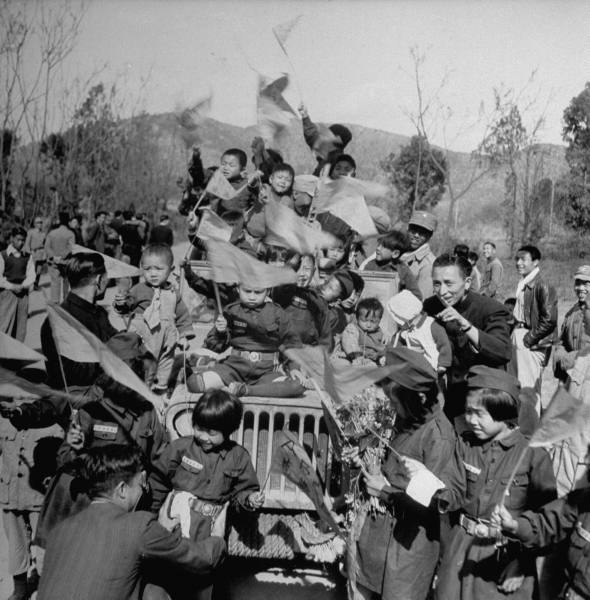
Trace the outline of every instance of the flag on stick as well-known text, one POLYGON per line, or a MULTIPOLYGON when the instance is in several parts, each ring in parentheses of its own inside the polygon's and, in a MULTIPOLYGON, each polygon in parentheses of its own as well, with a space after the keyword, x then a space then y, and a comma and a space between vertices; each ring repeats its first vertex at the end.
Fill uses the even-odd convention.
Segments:
POLYGON ((75 399, 72 395, 51 388, 46 385, 31 382, 19 376, 10 370, 0 367, 0 396, 10 398, 29 398, 33 399, 50 396, 64 398, 68 400, 75 399))
POLYGON ((329 248, 334 245, 335 239, 331 234, 321 230, 315 229, 288 207, 280 204, 272 199, 265 206, 265 216, 266 226, 265 243, 288 248, 302 255, 315 255, 319 249, 329 248))
POLYGON ((221 172, 220 169, 216 169, 206 185, 206 192, 223 200, 227 201, 232 199, 240 192, 242 188, 235 190, 233 187, 221 172))
POLYGON ((227 283, 232 284, 243 283, 255 289, 271 288, 280 285, 296 283, 296 273, 290 267, 279 267, 271 266, 261 262, 250 256, 230 243, 209 238, 206 242, 208 260, 212 267, 212 279, 218 283, 227 283))
POLYGON ((297 26, 303 15, 299 15, 294 18, 287 21, 281 23, 272 28, 274 34, 280 46, 285 54, 287 54, 285 46, 288 38, 295 27, 297 26))
POLYGON ((287 357, 297 363, 309 377, 313 378, 332 398, 336 405, 340 405, 365 389, 372 384, 388 377, 396 367, 392 365, 377 367, 371 365, 361 366, 348 365, 334 367, 331 362, 325 348, 308 346, 286 349, 285 353, 287 357))
POLYGON ((323 493, 320 481, 306 452, 299 442, 296 434, 286 430, 281 430, 277 434, 271 469, 281 472, 310 498, 321 520, 339 535, 343 535, 342 531, 324 501, 323 493))
POLYGON ((199 225, 196 234, 196 236, 202 240, 208 240, 213 239, 228 242, 230 241, 233 229, 230 225, 209 208, 203 208, 199 225))
POLYGON ((47 312, 52 332, 59 354, 75 362, 99 363, 106 374, 118 382, 135 391, 149 401, 160 411, 163 407, 162 400, 150 391, 146 385, 131 369, 124 361, 117 356, 99 339, 76 319, 62 308, 50 301, 47 305, 47 312))
POLYGON ((74 244, 72 251, 73 254, 84 253, 96 253, 103 257, 108 278, 115 279, 129 277, 135 277, 140 275, 141 271, 136 267, 94 250, 92 250, 80 245, 74 244))
POLYGON ((33 350, 23 343, 3 332, 0 332, 0 360, 18 361, 22 363, 29 363, 29 364, 45 360, 45 356, 33 350))
POLYGON ((261 137, 270 145, 277 145, 281 136, 288 127, 293 116, 295 116, 295 112, 285 99, 283 93, 288 86, 290 77, 286 74, 274 79, 270 77, 259 74, 259 86, 257 106, 257 119, 261 137))

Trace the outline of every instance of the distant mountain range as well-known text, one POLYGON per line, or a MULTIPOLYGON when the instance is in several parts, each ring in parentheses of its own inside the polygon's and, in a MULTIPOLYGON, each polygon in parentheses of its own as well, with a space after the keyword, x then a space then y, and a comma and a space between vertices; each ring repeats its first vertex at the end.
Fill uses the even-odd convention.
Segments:
MULTIPOLYGON (((353 138, 346 151, 354 157, 358 165, 357 176, 363 179, 384 179, 379 163, 392 152, 396 153, 411 139, 407 136, 347 123, 353 134, 353 138)), ((487 174, 478 181, 461 200, 459 226, 470 228, 470 233, 477 234, 472 229, 473 224, 495 227, 499 227, 500 205, 504 198, 504 177, 502 172, 487 174)), ((231 147, 242 148, 250 156, 250 147, 252 140, 258 134, 256 126, 244 128, 206 118, 198 130, 199 144, 205 167, 217 164, 223 151, 231 147)), ((185 167, 189 152, 180 135, 181 131, 175 115, 171 113, 146 116, 150 120, 153 133, 166 156, 173 160, 175 176, 186 174, 185 167)), ((316 162, 304 141, 300 123, 294 119, 292 126, 284 135, 279 149, 286 161, 292 165, 297 173, 312 172, 316 162)), ((567 171, 564 146, 540 144, 538 150, 543 152, 543 177, 557 178, 567 171)), ((451 178, 455 189, 462 189, 469 180, 472 164, 469 153, 449 152, 451 178)), ((434 211, 445 220, 448 209, 448 199, 444 197, 434 211)))

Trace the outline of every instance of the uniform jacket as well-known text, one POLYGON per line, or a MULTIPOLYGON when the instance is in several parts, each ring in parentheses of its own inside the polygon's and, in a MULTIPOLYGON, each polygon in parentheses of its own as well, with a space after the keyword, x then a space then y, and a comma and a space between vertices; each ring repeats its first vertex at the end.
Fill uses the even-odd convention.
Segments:
MULTIPOLYGON (((458 324, 454 321, 441 323, 447 333, 453 349, 453 360, 451 368, 448 372, 450 384, 463 381, 471 366, 481 364, 501 369, 510 359, 512 350, 510 337, 509 312, 503 305, 496 301, 473 292, 468 291, 464 298, 453 307, 479 330, 479 346, 477 350, 473 348, 465 333, 461 332, 458 324)), ((438 297, 432 296, 424 301, 424 311, 429 315, 434 317, 445 308, 438 297)))
POLYGON ((363 270, 370 271, 377 271, 397 273, 399 278, 399 291, 406 289, 414 294, 419 300, 423 299, 422 291, 417 278, 412 272, 408 265, 404 262, 394 263, 389 261, 384 264, 380 264, 375 260, 368 263, 363 270))
POLYGON ((110 502, 94 503, 76 515, 67 519, 53 529, 49 538, 38 595, 39 600, 134 600, 140 599, 140 566, 147 560, 167 563, 200 575, 207 575, 221 562, 225 553, 225 544, 222 538, 212 537, 194 544, 181 536, 179 529, 169 532, 160 525, 154 515, 145 511, 129 512, 110 502))
POLYGON ((528 511, 522 514, 518 521, 518 531, 514 536, 528 548, 535 548, 553 545, 568 539, 567 561, 566 567, 568 586, 585 598, 590 598, 590 490, 586 489, 572 492, 567 496, 556 500, 544 506, 537 512, 528 511))
POLYGON ((498 258, 494 257, 491 261, 486 261, 483 272, 482 283, 479 292, 481 295, 485 295, 491 297, 496 297, 500 285, 502 281, 503 273, 503 268, 502 264, 498 258))
POLYGON ((550 348, 557 337, 557 296, 555 288, 547 283, 539 272, 531 281, 525 284, 523 305, 524 311, 524 319, 526 326, 529 330, 523 340, 525 346, 532 350, 550 348))
POLYGON ((315 289, 299 287, 295 285, 284 285, 273 289, 272 294, 273 301, 282 307, 300 338, 302 343, 310 345, 321 345, 329 348, 332 341, 332 334, 329 322, 329 309, 325 300, 315 289))
MULTIPOLYGON (((77 420, 84 437, 84 449, 102 446, 108 444, 130 445, 134 443, 141 448, 150 464, 153 464, 163 451, 167 442, 165 433, 154 408, 151 404, 145 401, 136 403, 133 407, 126 407, 120 403, 113 402, 110 398, 105 397, 101 400, 87 403, 78 411, 77 420)), ((62 466, 74 459, 79 454, 65 441, 58 451, 58 465, 62 466)))
POLYGON ((436 257, 431 250, 429 244, 427 243, 412 252, 408 252, 402 255, 401 260, 405 262, 409 267, 412 273, 417 280, 423 298, 427 298, 431 296, 433 292, 432 279, 432 266, 436 257))
MULTIPOLYGON (((104 308, 89 302, 74 293, 70 292, 60 306, 70 314, 103 342, 107 342, 117 331, 112 325, 109 320, 108 314, 104 308)), ((46 319, 41 328, 41 342, 43 353, 47 358, 46 367, 48 384, 57 389, 63 389, 64 385, 59 363, 57 359, 57 351, 48 319, 46 319)), ((86 363, 76 362, 62 356, 61 358, 68 386, 90 386, 95 382, 96 378, 101 372, 100 366, 96 363, 86 363)))
MULTIPOLYGON (((590 308, 576 303, 565 315, 559 336, 554 347, 554 360, 565 353, 570 354, 571 358, 575 360, 579 351, 590 346, 590 308)), ((554 370, 556 377, 563 381, 567 380, 568 374, 561 366, 556 364, 554 370)))
POLYGON ((247 496, 261 489, 249 454, 245 448, 232 441, 227 441, 221 446, 206 453, 192 436, 185 436, 170 443, 161 456, 154 464, 154 468, 150 478, 153 496, 152 510, 158 510, 168 493, 173 490, 188 491, 202 500, 217 504, 222 504, 230 500, 239 506, 245 507, 247 496))
POLYGON ((226 307, 223 314, 228 323, 226 331, 222 333, 218 332, 215 327, 209 332, 205 341, 205 347, 217 353, 223 352, 231 345, 233 349, 244 351, 271 353, 278 352, 281 346, 287 348, 300 346, 301 342, 292 324, 283 309, 279 306, 271 302, 265 302, 261 306, 250 308, 243 305, 239 301, 231 304, 226 307))
POLYGON ((0 446, 1 458, 0 481, 0 507, 4 509, 19 510, 39 510, 43 502, 44 492, 44 479, 52 475, 55 471, 55 452, 63 437, 63 430, 56 425, 39 429, 18 430, 6 419, 0 417, 0 446))
POLYGON ((71 253, 75 239, 75 235, 69 228, 64 225, 61 225, 55 229, 49 231, 45 240, 45 250, 48 258, 62 258, 71 253))
POLYGON ((36 261, 42 261, 46 259, 45 245, 46 233, 35 228, 31 228, 28 232, 24 247, 25 252, 32 255, 33 259, 36 261))

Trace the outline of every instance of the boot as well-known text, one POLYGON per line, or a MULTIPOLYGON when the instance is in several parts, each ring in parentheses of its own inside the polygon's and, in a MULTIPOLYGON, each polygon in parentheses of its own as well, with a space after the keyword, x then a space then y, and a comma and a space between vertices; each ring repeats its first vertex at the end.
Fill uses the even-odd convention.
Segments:
POLYGON ((27 587, 27 572, 14 576, 13 575, 14 590, 8 600, 27 600, 28 596, 27 587))
POLYGON ((37 590, 39 583, 40 577, 38 572, 36 568, 33 568, 30 572, 27 579, 27 591, 30 597, 37 590))

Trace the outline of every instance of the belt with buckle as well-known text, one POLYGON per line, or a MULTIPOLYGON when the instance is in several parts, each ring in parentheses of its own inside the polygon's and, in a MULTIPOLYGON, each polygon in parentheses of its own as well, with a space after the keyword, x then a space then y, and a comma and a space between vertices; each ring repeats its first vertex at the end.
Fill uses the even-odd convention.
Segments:
POLYGON ((520 321, 516 321, 518 322, 515 322, 515 328, 521 328, 530 329, 525 322, 520 321))
POLYGON ((214 504, 195 498, 191 504, 191 510, 192 510, 204 516, 211 517, 214 521, 221 512, 223 508, 223 505, 214 504))
POLYGON ((505 539, 500 528, 491 524, 489 521, 481 519, 473 519, 461 513, 459 520, 459 523, 469 535, 481 539, 493 540, 497 542, 505 541, 505 539))
POLYGON ((265 360, 277 362, 279 357, 278 353, 267 353, 254 351, 250 351, 232 350, 232 354, 245 358, 253 362, 257 362, 265 360))

